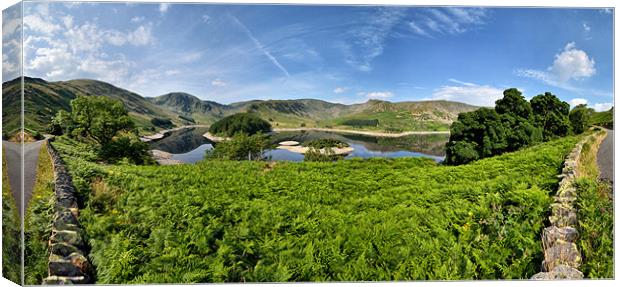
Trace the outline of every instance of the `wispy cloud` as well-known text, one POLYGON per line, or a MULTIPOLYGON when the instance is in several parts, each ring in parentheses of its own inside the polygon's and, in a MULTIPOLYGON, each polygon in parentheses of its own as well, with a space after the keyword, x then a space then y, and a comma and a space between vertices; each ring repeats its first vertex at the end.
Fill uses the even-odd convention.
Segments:
POLYGON ((415 34, 431 38, 435 38, 434 34, 459 34, 464 33, 472 29, 472 27, 485 24, 485 18, 487 18, 487 10, 483 8, 472 8, 450 7, 449 8, 439 9, 431 9, 426 13, 417 16, 416 19, 409 22, 409 26, 412 32, 415 34))
POLYGON ((349 35, 351 38, 342 45, 345 56, 345 62, 358 70, 367 72, 372 70, 371 62, 377 57, 383 54, 385 41, 393 28, 405 15, 405 10, 401 8, 390 7, 377 9, 374 13, 370 15, 368 19, 364 24, 349 31, 349 35))
POLYGON ((571 107, 573 107, 584 104, 584 105, 588 103, 589 102, 585 99, 581 98, 574 98, 568 101, 571 107))
POLYGON ((288 77, 290 77, 290 75, 286 68, 279 63, 279 62, 265 47, 253 34, 247 27, 247 26, 240 21, 237 17, 231 15, 231 17, 235 22, 238 26, 240 26, 247 36, 254 44, 256 48, 260 51, 279 69, 288 77))
POLYGON ((221 87, 223 87, 227 85, 227 83, 220 79, 214 79, 211 83, 212 86, 221 87))
POLYGON ((458 84, 466 86, 476 86, 476 84, 467 82, 464 82, 456 79, 450 78, 448 81, 458 84))

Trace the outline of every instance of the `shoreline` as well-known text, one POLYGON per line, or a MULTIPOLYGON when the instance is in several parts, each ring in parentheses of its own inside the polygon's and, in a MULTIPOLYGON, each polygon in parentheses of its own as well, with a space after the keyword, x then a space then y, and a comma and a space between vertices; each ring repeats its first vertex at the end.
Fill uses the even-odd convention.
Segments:
POLYGON ((370 131, 348 130, 343 129, 323 128, 276 128, 272 131, 276 133, 281 132, 285 132, 308 131, 319 131, 341 133, 356 134, 372 136, 379 137, 390 137, 394 138, 412 135, 418 135, 441 134, 450 134, 450 131, 409 131, 397 133, 391 133, 370 131))

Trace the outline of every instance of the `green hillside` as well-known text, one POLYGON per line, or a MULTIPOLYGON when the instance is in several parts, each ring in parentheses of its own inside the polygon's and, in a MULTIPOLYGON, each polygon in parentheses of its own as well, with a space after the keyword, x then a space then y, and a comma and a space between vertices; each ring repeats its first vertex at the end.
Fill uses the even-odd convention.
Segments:
MULTIPOLYGON (((52 82, 37 78, 25 77, 24 101, 25 109, 25 127, 38 131, 44 131, 51 118, 59 110, 69 110, 71 100, 81 95, 88 96, 101 95, 122 101, 139 128, 145 134, 164 127, 155 124, 169 119, 176 126, 195 124, 211 124, 224 117, 235 113, 246 112, 254 113, 271 123, 274 128, 320 127, 385 131, 397 131, 448 130, 450 125, 457 117, 459 113, 475 110, 477 107, 461 103, 444 101, 404 102, 393 103, 385 101, 371 100, 362 104, 347 105, 312 99, 278 100, 257 100, 233 103, 228 105, 202 100, 195 96, 179 92, 167 94, 153 98, 145 98, 140 95, 101 81, 82 79, 52 82)), ((14 131, 19 126, 20 96, 20 78, 3 83, 3 125, 6 132, 14 131)))
MULTIPOLYGON (((170 118, 174 124, 181 125, 189 123, 181 119, 174 113, 161 108, 151 103, 140 95, 104 82, 84 79, 54 82, 50 82, 37 78, 24 77, 24 123, 26 128, 40 131, 44 131, 51 118, 59 110, 70 110, 70 101, 78 96, 86 96, 101 95, 122 101, 139 128, 146 132, 158 128, 150 122, 155 118, 170 118)), ((11 131, 19 128, 19 117, 13 116, 19 114, 20 108, 20 78, 3 83, 3 126, 6 131, 11 131)))
POLYGON ((193 119, 196 123, 205 124, 210 124, 227 115, 229 115, 232 108, 225 105, 210 101, 204 101, 190 94, 179 92, 170 93, 153 98, 147 98, 151 103, 171 111, 193 119))
POLYGON ((601 112, 594 112, 590 120, 590 124, 592 125, 596 125, 604 127, 613 129, 614 110, 613 106, 610 110, 601 112))

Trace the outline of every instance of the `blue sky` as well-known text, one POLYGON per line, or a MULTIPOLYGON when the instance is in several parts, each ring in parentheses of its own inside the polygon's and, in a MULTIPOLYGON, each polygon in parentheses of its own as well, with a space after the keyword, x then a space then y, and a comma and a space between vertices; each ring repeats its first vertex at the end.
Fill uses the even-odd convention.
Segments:
MULTIPOLYGON (((79 4, 25 2, 24 15, 25 74, 53 81, 86 78, 103 80, 146 96, 155 96, 174 91, 188 92, 202 99, 226 103, 254 99, 280 99, 313 98, 348 104, 364 102, 371 98, 393 101, 444 99, 491 106, 505 88, 518 87, 528 98, 548 91, 573 104, 586 102, 599 110, 608 109, 613 101, 613 45, 612 39, 613 11, 608 9, 535 9, 456 7, 287 6, 234 5, 89 3, 79 4)), ((12 58, 3 56, 3 67, 12 58)), ((11 72, 3 68, 5 80, 11 72)))

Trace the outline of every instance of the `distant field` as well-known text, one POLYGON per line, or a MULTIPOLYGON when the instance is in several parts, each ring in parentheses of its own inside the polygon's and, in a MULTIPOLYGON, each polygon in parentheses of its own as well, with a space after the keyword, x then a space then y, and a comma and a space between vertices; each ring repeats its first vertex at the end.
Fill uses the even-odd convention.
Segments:
POLYGON ((91 157, 88 147, 63 139, 53 144, 65 155, 79 191, 88 199, 81 216, 92 246, 91 256, 97 267, 98 283, 135 283, 253 281, 346 281, 371 280, 528 278, 539 271, 542 258, 540 236, 563 159, 580 137, 567 137, 516 152, 482 160, 463 166, 441 166, 432 161, 418 158, 396 159, 349 160, 332 163, 302 163, 280 162, 273 167, 261 162, 212 161, 193 165, 169 166, 101 166, 81 159, 91 157))

